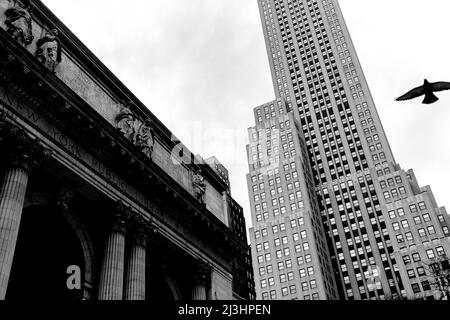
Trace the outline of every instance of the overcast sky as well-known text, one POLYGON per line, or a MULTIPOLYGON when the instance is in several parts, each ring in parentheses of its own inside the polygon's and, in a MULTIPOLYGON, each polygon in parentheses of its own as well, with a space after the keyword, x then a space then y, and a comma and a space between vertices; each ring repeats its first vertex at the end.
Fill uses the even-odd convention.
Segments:
MULTIPOLYGON (((275 99, 256 0, 116 0, 42 0, 164 124, 194 152, 206 157, 214 155, 230 170, 233 197, 244 207, 248 228, 251 224, 246 178, 248 170, 245 146, 247 142, 247 128, 254 125, 252 108, 275 99)), ((424 78, 433 81, 450 81, 450 18, 450 0, 379 0, 375 1, 340 0, 340 4, 396 160, 405 170, 413 168, 421 185, 431 185, 439 205, 450 206, 450 197, 446 185, 450 180, 450 142, 450 92, 440 92, 440 102, 430 106, 422 105, 420 100, 398 103, 394 98, 422 83, 424 78)))

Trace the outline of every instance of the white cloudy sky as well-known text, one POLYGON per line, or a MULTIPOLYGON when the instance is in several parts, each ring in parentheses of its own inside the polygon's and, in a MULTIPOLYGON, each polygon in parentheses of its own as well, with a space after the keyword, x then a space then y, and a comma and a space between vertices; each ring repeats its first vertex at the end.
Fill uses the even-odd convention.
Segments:
MULTIPOLYGON (((256 0, 50 0, 42 1, 104 62, 144 104, 194 152, 206 156, 215 155, 231 171, 232 194, 245 209, 248 227, 251 223, 246 182, 246 129, 253 125, 252 108, 274 99, 270 74, 256 0)), ((343 12, 397 162, 405 169, 413 168, 421 185, 431 185, 439 205, 450 205, 450 197, 445 184, 450 178, 448 163, 450 159, 450 125, 450 92, 442 92, 438 103, 431 106, 422 105, 420 100, 402 103, 393 103, 394 98, 427 79, 431 81, 450 81, 450 20, 448 16, 450 5, 449 0, 364 0, 340 0, 343 12)))

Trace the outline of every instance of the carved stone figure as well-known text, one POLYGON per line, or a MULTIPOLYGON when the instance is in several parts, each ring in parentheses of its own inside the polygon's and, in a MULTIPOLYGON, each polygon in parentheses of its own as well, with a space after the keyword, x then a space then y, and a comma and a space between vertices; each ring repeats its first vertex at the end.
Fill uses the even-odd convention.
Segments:
POLYGON ((71 205, 73 198, 75 195, 75 194, 74 190, 66 187, 65 187, 60 191, 59 196, 57 206, 63 210, 66 211, 68 211, 71 205))
POLYGON ((7 27, 7 32, 17 41, 23 46, 27 46, 33 41, 34 37, 32 34, 32 20, 31 16, 32 6, 29 0, 22 0, 21 3, 16 1, 13 7, 6 10, 5 13, 6 21, 5 19, 5 24, 7 27))
POLYGON ((211 265, 201 260, 199 260, 198 259, 196 268, 194 271, 194 281, 196 284, 207 285, 211 280, 211 273, 213 269, 211 265))
POLYGON ((197 200, 202 203, 205 203, 206 184, 205 183, 204 178, 201 174, 201 173, 200 169, 194 174, 193 178, 193 182, 194 190, 197 200))
POLYGON ((135 143, 137 147, 149 157, 152 155, 154 146, 154 132, 152 127, 152 123, 150 120, 146 120, 139 128, 137 133, 136 135, 136 139, 135 143))
POLYGON ((60 63, 62 59, 61 54, 62 54, 62 50, 60 42, 58 38, 58 34, 59 34, 58 30, 54 29, 44 35, 45 36, 37 41, 37 47, 36 56, 38 60, 48 68, 51 72, 55 72, 56 66, 60 63))
POLYGON ((128 107, 123 107, 121 111, 117 116, 116 118, 117 128, 123 133, 126 138, 132 141, 134 141, 136 131, 135 128, 135 117, 134 115, 128 107))

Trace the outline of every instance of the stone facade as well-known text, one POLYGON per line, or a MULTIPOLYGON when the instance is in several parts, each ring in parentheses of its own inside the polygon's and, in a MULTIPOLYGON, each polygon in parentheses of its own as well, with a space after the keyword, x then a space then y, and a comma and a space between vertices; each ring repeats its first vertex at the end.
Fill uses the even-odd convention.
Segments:
POLYGON ((103 65, 40 1, 0 0, 0 146, 2 157, 0 164, 1 187, 0 194, 0 299, 46 298, 51 299, 147 300, 170 299, 230 299, 235 297, 233 281, 236 271, 232 263, 237 252, 244 262, 248 254, 247 240, 229 226, 244 223, 242 209, 233 217, 224 196, 229 190, 229 185, 205 162, 194 161, 194 156, 182 159, 173 149, 184 148, 184 154, 191 154, 153 114, 125 87, 103 65), (39 271, 41 284, 27 286, 27 267, 30 263, 39 271), (193 178, 201 171, 201 193, 193 178))

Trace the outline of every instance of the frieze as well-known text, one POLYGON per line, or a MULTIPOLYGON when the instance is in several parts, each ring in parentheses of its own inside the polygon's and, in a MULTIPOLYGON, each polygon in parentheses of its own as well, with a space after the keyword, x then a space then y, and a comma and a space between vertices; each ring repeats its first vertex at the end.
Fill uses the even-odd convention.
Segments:
POLYGON ((40 39, 37 42, 36 58, 53 73, 57 67, 62 60, 62 51, 61 44, 58 38, 59 31, 53 28, 53 30, 46 32, 44 36, 40 39))
POLYGON ((32 6, 29 0, 23 0, 20 2, 15 0, 13 6, 5 11, 5 20, 6 30, 11 36, 14 39, 23 46, 25 47, 31 44, 34 39, 32 25, 32 19, 31 14, 32 10, 32 6))
POLYGON ((138 147, 147 157, 151 158, 154 150, 155 138, 151 120, 147 119, 143 121, 138 118, 131 110, 130 108, 133 104, 131 103, 126 104, 122 109, 116 117, 116 126, 120 131, 128 140, 132 141, 134 145, 138 147))
POLYGON ((195 195, 197 199, 200 203, 205 204, 206 185, 205 180, 201 173, 201 170, 197 170, 193 175, 193 186, 195 195))

